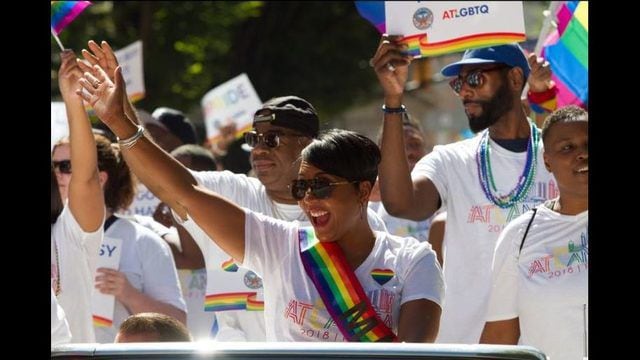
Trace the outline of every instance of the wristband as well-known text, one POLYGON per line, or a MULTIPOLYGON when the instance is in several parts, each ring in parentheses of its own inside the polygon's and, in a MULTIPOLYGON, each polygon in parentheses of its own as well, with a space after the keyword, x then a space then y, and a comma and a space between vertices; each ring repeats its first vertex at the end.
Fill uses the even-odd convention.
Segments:
POLYGON ((406 113, 406 109, 405 105, 401 105, 400 107, 396 108, 390 108, 383 104, 382 106, 382 110, 386 115, 386 113, 395 114, 402 113, 406 113))

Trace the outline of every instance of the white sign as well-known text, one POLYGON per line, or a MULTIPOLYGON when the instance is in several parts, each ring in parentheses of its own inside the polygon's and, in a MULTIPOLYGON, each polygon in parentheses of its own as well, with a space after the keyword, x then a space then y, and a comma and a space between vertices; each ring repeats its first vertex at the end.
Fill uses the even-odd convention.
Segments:
POLYGON ((505 2, 491 1, 484 2, 468 1, 385 1, 385 11, 386 31, 391 35, 405 35, 405 41, 409 46, 409 52, 415 56, 430 56, 498 44, 525 41, 525 33, 523 6, 521 1, 509 1, 505 2))
MULTIPOLYGON (((94 288, 92 294, 92 309, 94 326, 102 326, 111 327, 114 316, 115 296, 104 294, 94 288)), ((109 268, 117 270, 119 266, 122 248, 122 239, 118 238, 113 238, 105 236, 100 248, 96 268, 109 268)))
POLYGON ((63 102, 51 102, 51 151, 53 151, 54 144, 59 140, 69 135, 69 131, 66 111, 65 106, 63 102))
POLYGON ((143 65, 143 50, 142 41, 139 40, 118 51, 115 51, 115 55, 122 69, 122 73, 125 80, 127 93, 132 102, 142 99, 145 95, 145 91, 143 65))
POLYGON ((201 104, 203 109, 205 125, 208 140, 215 142, 220 135, 220 128, 227 125, 236 124, 236 136, 249 129, 252 125, 254 112, 262 106, 262 102, 258 96, 247 75, 243 73, 206 93, 202 99, 201 104))

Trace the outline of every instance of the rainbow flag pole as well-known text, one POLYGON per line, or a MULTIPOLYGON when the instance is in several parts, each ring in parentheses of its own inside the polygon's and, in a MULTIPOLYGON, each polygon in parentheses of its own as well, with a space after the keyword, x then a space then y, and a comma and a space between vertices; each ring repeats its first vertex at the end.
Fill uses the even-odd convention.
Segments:
POLYGON ((54 38, 59 46, 61 51, 64 51, 64 47, 59 38, 55 32, 53 28, 51 28, 51 33, 54 38))

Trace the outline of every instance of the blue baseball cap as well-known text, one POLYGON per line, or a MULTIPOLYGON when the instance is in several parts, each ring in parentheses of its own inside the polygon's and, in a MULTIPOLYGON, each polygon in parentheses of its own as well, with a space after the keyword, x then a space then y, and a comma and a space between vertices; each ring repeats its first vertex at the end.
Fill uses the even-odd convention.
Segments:
POLYGON ((460 61, 445 66, 441 71, 442 75, 449 77, 458 75, 463 65, 475 64, 498 63, 502 63, 514 67, 520 67, 523 71, 526 82, 530 72, 530 68, 526 57, 522 48, 516 43, 509 44, 497 45, 481 48, 467 50, 460 61))

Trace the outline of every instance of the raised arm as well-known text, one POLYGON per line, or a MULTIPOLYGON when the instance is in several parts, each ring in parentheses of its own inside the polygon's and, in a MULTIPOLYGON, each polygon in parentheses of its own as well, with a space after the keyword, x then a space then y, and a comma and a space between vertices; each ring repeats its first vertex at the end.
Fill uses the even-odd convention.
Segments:
MULTIPOLYGON (((379 174, 381 197, 386 210, 393 216, 411 219, 416 221, 423 220, 429 217, 438 209, 439 201, 439 195, 431 180, 424 177, 412 180, 405 153, 402 119, 402 113, 385 111, 381 144, 382 159, 379 168, 379 174)), ((398 42, 401 36, 383 36, 379 46, 371 62, 380 83, 384 92, 384 104, 387 109, 397 109, 402 106, 403 93, 408 73, 408 67, 411 61, 411 57, 402 55, 401 51, 407 48, 398 42)))
MULTIPOLYGON (((78 60, 78 62, 83 72, 90 71, 91 67, 92 66, 97 64, 104 69, 106 73, 110 78, 113 83, 115 81, 112 74, 115 74, 115 70, 119 65, 114 51, 106 41, 102 41, 99 46, 94 40, 89 40, 88 43, 89 50, 83 49, 82 54, 85 60, 84 61, 78 60)), ((132 119, 136 118, 135 114, 137 114, 128 96, 123 96, 123 104, 126 115, 132 119)))
POLYGON ((75 93, 78 86, 78 79, 83 75, 76 62, 76 57, 72 50, 65 50, 61 55, 62 62, 59 71, 59 88, 64 101, 68 119, 72 174, 70 179, 68 195, 68 205, 71 212, 84 232, 94 232, 101 226, 105 215, 104 195, 100 185, 97 162, 97 152, 94 138, 82 98, 75 93))
POLYGON ((245 215, 242 209, 216 194, 200 190, 195 187, 196 181, 186 168, 157 145, 142 134, 141 128, 125 114, 123 107, 124 82, 120 66, 115 69, 115 85, 99 65, 94 65, 91 73, 85 72, 80 81, 84 91, 80 92, 85 100, 92 104, 97 116, 121 139, 121 146, 125 159, 136 176, 162 200, 174 209, 184 220, 188 213, 202 229, 226 252, 242 263, 244 254, 244 235, 245 215))

